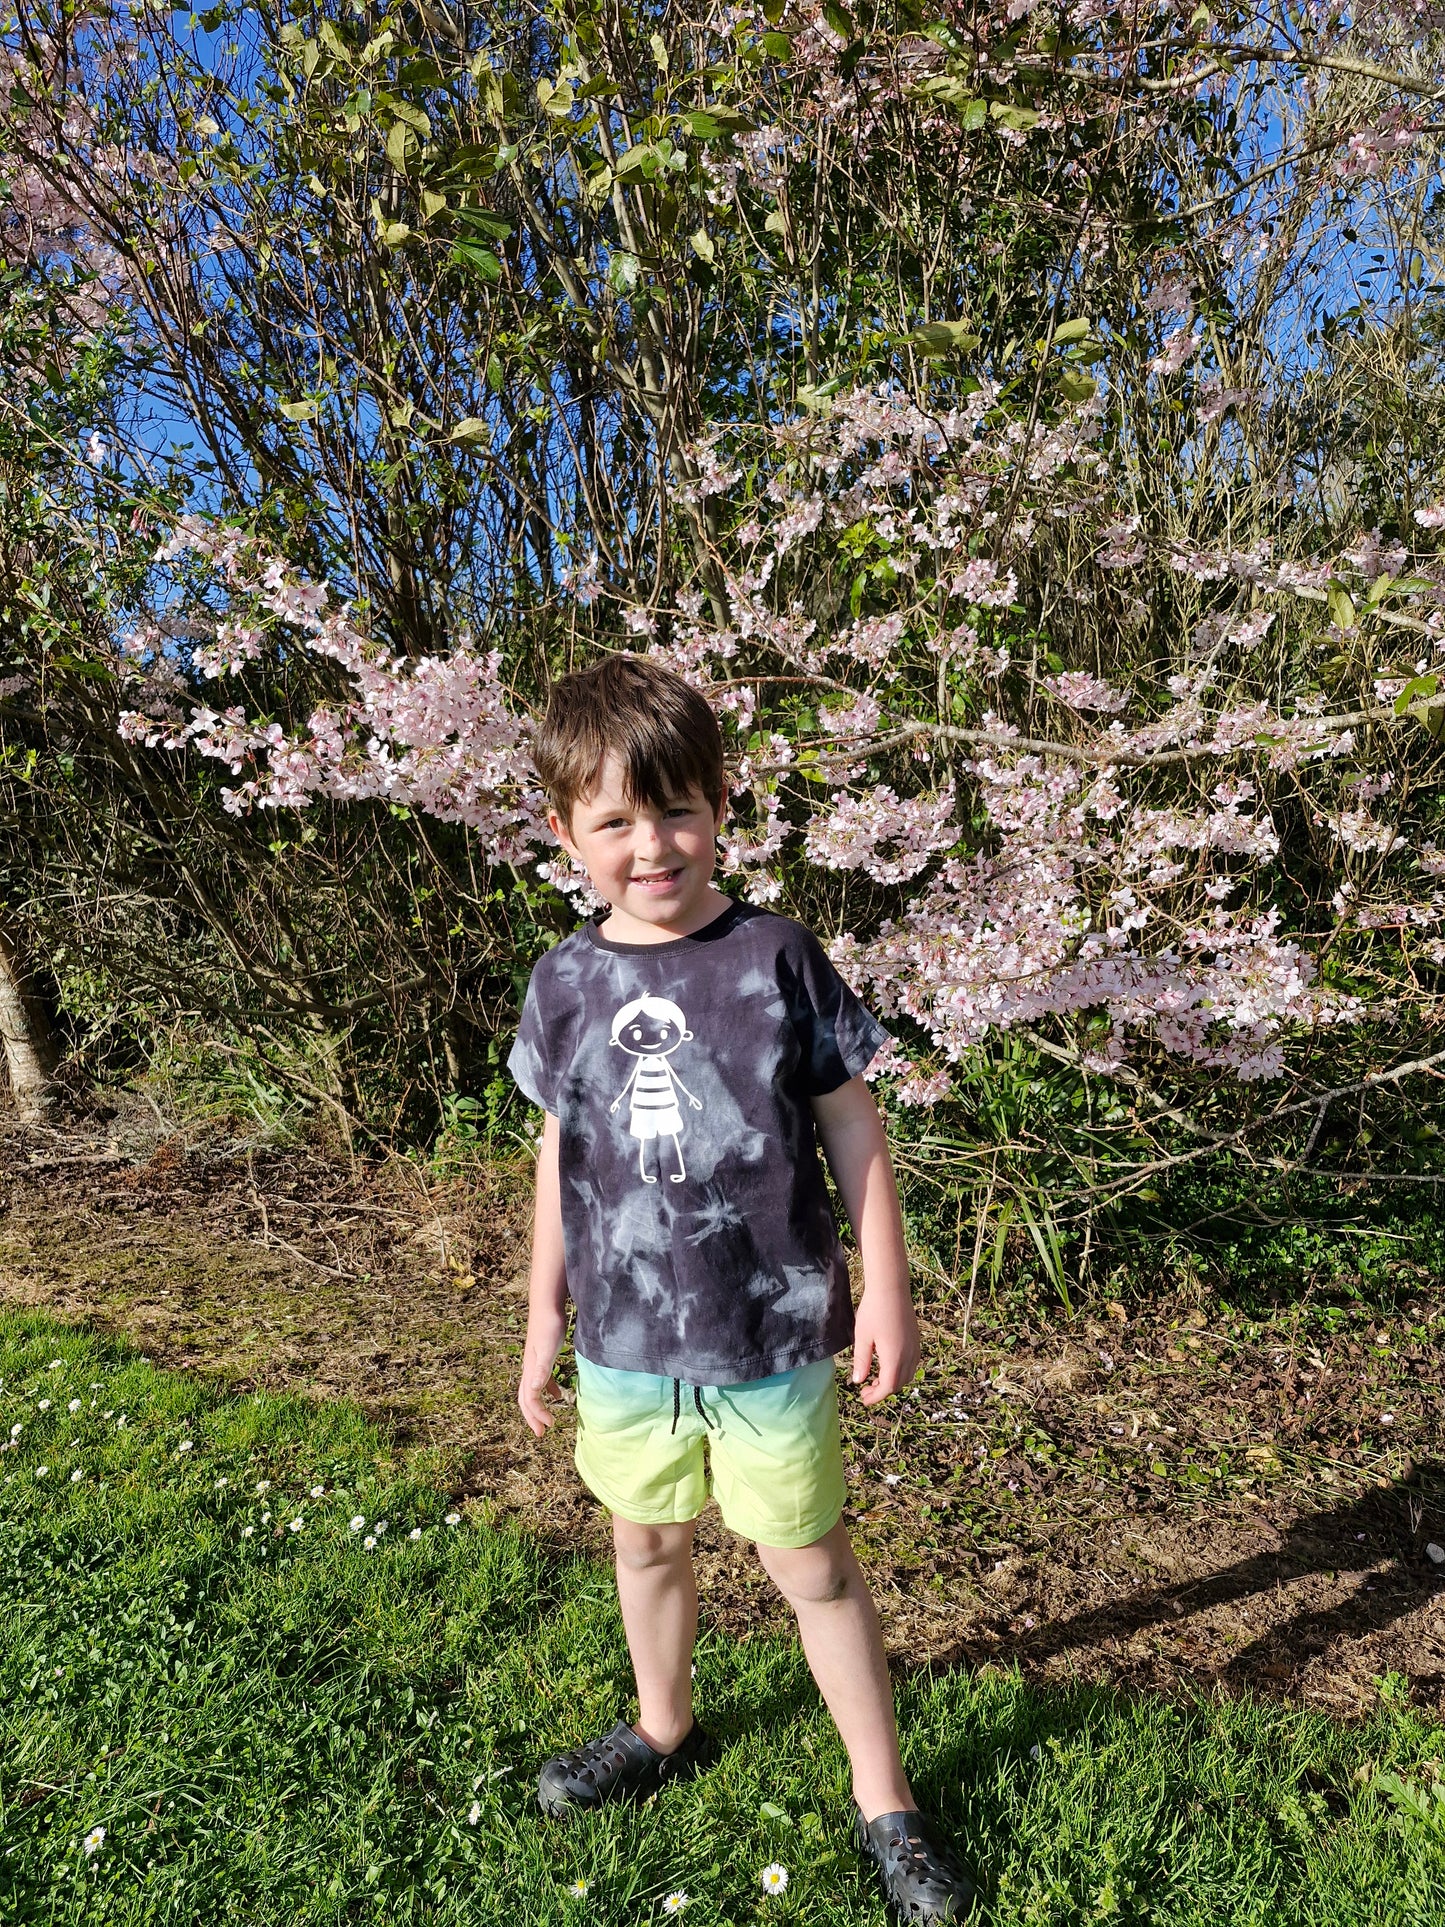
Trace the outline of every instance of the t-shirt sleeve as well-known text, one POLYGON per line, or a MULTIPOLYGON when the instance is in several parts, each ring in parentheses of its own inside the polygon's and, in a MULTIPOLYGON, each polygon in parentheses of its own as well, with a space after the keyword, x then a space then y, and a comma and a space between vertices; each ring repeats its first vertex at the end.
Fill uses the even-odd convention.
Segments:
POLYGON ((815 936, 805 931, 797 953, 793 1019, 802 1048, 801 1065, 807 1096, 826 1095, 861 1073, 889 1040, 889 1034, 838 974, 815 936))
POLYGON ((507 1068, 514 1081, 529 1100, 544 1110, 555 1115, 557 1110, 556 1082, 547 1050, 547 1031, 539 971, 534 969, 529 982, 517 1035, 507 1061, 507 1068))

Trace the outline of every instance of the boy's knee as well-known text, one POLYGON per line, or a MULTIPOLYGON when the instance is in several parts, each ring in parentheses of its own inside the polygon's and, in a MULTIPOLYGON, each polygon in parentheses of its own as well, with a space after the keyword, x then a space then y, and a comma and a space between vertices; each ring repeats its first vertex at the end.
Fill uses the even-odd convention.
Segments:
POLYGON ((670 1565, 690 1555, 694 1523, 688 1522, 648 1525, 626 1520, 613 1515, 613 1536, 617 1562, 630 1571, 642 1571, 670 1565))
POLYGON ((781 1593, 793 1606, 834 1603, 847 1596, 851 1582, 851 1562, 841 1557, 834 1546, 822 1542, 807 1547, 788 1549, 757 1546, 760 1562, 781 1593))

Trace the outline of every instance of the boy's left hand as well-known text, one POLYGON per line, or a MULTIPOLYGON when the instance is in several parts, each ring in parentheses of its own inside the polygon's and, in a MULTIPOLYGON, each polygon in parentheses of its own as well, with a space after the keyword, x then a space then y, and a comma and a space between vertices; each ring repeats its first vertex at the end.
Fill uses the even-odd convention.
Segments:
POLYGON ((856 1311, 851 1383, 862 1387, 859 1398, 866 1407, 880 1402, 914 1379, 921 1361, 921 1341, 913 1306, 906 1293, 892 1292, 877 1294, 865 1288, 856 1311), (876 1358, 877 1378, 865 1383, 876 1358))

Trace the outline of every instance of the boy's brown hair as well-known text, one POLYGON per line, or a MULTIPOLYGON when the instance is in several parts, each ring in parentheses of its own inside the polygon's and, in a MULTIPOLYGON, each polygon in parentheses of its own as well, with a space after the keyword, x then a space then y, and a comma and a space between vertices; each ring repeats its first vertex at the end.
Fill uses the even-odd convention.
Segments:
POLYGON ((562 822, 569 825, 576 803, 597 786, 606 756, 614 754, 623 769, 625 793, 631 803, 663 808, 698 788, 716 811, 726 791, 721 734, 714 713, 704 698, 673 671, 645 658, 616 655, 588 669, 561 677, 551 688, 547 708, 533 742, 533 759, 542 785, 562 822))

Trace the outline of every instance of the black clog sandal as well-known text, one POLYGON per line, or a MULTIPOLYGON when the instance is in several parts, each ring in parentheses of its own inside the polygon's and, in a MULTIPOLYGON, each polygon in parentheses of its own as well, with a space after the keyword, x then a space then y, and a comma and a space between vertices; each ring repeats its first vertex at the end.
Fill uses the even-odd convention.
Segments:
POLYGON ((539 1778, 538 1797, 542 1811, 552 1817, 579 1808, 594 1808, 611 1801, 646 1798, 671 1781, 687 1779, 712 1762, 716 1752, 712 1740, 696 1722, 680 1746, 666 1754, 657 1752, 623 1719, 607 1734, 587 1742, 577 1750, 546 1761, 539 1778))
POLYGON ((906 1923, 962 1920, 969 1912, 977 1899, 976 1883, 957 1856, 932 1838, 926 1818, 916 1809, 883 1814, 868 1822, 854 1805, 854 1838, 858 1849, 878 1866, 886 1905, 893 1919, 906 1923))

